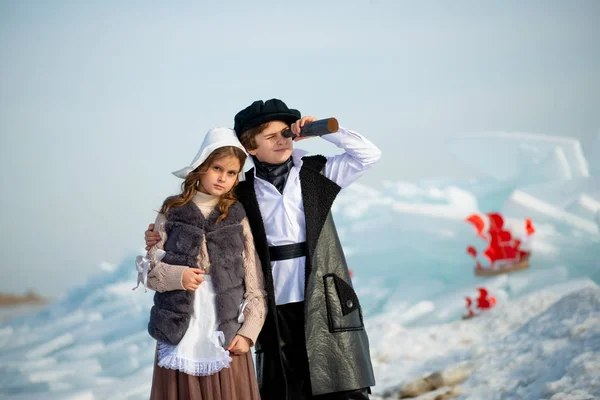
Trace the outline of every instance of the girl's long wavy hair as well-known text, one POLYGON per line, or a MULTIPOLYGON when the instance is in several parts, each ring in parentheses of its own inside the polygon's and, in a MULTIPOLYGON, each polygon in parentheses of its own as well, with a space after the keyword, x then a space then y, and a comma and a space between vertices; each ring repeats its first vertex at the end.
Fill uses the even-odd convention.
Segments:
MULTIPOLYGON (((206 174, 211 165, 216 161, 226 157, 234 157, 239 161, 241 170, 246 160, 247 154, 239 148, 232 146, 228 146, 219 148, 212 152, 202 164, 193 171, 188 174, 181 187, 182 193, 166 198, 159 212, 165 215, 171 207, 179 207, 188 203, 199 190, 202 175, 206 174)), ((231 190, 220 196, 217 206, 220 215, 217 220, 217 223, 228 217, 229 208, 237 201, 234 190, 239 181, 239 173, 231 190)))

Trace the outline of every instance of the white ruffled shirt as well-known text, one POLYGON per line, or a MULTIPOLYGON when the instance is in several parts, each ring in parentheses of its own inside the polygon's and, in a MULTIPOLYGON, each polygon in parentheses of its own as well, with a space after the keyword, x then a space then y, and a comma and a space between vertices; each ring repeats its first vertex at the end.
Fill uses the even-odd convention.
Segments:
MULTIPOLYGON (((302 157, 306 155, 306 151, 295 149, 292 154, 294 165, 289 174, 283 193, 279 192, 272 184, 258 177, 255 169, 255 190, 266 233, 268 246, 276 246, 304 242, 306 238, 306 224, 299 177, 299 172, 302 165, 302 157)), ((326 140, 345 150, 343 154, 327 157, 327 161, 323 174, 343 188, 351 184, 380 159, 381 151, 372 143, 358 133, 341 127, 338 132, 322 136, 326 140)), ((305 276, 305 256, 287 260, 273 261, 272 266, 275 296, 276 305, 304 301, 305 276)))

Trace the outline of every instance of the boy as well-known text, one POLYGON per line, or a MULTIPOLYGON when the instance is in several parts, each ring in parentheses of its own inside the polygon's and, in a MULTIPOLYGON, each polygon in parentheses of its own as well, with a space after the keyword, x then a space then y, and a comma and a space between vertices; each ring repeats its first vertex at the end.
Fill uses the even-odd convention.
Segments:
MULTIPOLYGON (((341 189, 354 181, 379 160, 381 153, 377 147, 357 133, 341 128, 336 132, 321 137, 346 151, 342 154, 330 157, 305 156, 306 152, 293 148, 293 140, 282 135, 289 127, 302 140, 302 127, 316 118, 306 116, 302 119, 299 110, 290 109, 279 98, 265 101, 256 101, 236 115, 234 130, 253 159, 255 167, 246 173, 246 179, 237 186, 236 195, 246 210, 264 273, 269 306, 266 321, 256 343, 256 362, 262 400, 333 399, 369 399, 370 387, 375 384, 361 308, 351 284, 349 273, 330 211, 333 201, 341 189)), ((152 232, 146 231, 146 245, 154 244, 152 232)))

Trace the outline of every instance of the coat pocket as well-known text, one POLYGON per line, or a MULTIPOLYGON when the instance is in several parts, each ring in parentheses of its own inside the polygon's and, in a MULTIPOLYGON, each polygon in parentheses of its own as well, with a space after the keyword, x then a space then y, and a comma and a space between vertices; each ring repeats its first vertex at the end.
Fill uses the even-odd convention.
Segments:
POLYGON ((364 326, 362 312, 357 296, 352 286, 347 283, 335 274, 331 273, 323 277, 329 329, 331 333, 347 331, 364 330, 364 326))

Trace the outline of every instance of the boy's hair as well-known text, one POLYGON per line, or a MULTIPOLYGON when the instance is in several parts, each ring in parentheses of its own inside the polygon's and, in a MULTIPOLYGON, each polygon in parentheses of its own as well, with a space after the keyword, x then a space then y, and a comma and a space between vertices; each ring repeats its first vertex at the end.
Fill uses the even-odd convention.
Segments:
MULTIPOLYGON (((258 146, 256 142, 256 136, 263 132, 272 121, 268 121, 261 124, 255 127, 246 130, 242 133, 240 137, 240 141, 244 147, 248 150, 255 150, 258 146)), ((280 121, 286 124, 289 129, 289 125, 283 121, 280 121)))
MULTIPOLYGON (((165 215, 171 207, 179 207, 188 203, 199 190, 201 176, 205 174, 214 162, 223 158, 232 156, 238 159, 240 163, 240 170, 242 169, 247 157, 246 153, 239 148, 232 146, 227 146, 219 148, 212 152, 202 164, 193 171, 188 174, 181 186, 182 193, 177 195, 168 197, 164 202, 159 212, 165 215)), ((237 201, 234 190, 239 181, 239 173, 231 190, 219 197, 219 201, 217 207, 220 213, 217 222, 227 218, 229 209, 237 201)))

